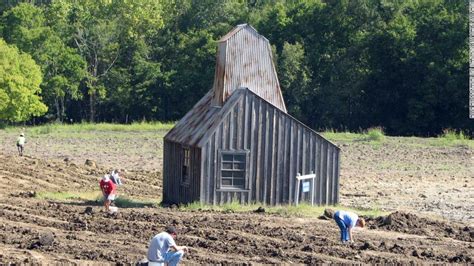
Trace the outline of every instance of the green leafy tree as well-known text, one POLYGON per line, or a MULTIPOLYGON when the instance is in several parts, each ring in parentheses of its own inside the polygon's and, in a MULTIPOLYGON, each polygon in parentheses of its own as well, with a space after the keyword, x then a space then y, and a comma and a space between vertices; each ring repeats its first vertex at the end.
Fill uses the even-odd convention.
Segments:
POLYGON ((89 99, 89 121, 95 121, 97 100, 103 100, 110 94, 117 98, 116 92, 123 92, 125 87, 121 86, 110 87, 107 81, 111 80, 110 73, 130 73, 133 57, 137 55, 136 50, 148 45, 145 37, 152 34, 162 27, 161 10, 160 2, 154 1, 101 1, 89 0, 78 3, 74 1, 69 1, 72 5, 68 16, 73 34, 73 42, 87 62, 88 77, 87 84, 89 99))
POLYGON ((311 82, 311 74, 306 64, 305 60, 304 47, 299 43, 291 44, 284 42, 283 49, 281 56, 279 58, 278 72, 280 83, 285 101, 287 106, 288 112, 302 121, 306 119, 305 112, 306 114, 308 104, 309 96, 312 92, 309 86, 311 82))
POLYGON ((118 42, 118 34, 117 25, 118 21, 115 19, 109 19, 109 9, 110 5, 109 1, 94 1, 84 1, 79 4, 72 6, 69 17, 73 33, 73 40, 81 55, 87 63, 87 69, 88 73, 86 81, 87 89, 87 93, 89 97, 89 121, 94 122, 96 118, 96 104, 97 98, 104 98, 106 95, 107 86, 103 83, 103 79, 116 62, 120 54, 120 45, 118 42))
POLYGON ((409 1, 398 5, 387 3, 379 7, 385 17, 382 29, 373 33, 369 51, 371 68, 374 70, 369 76, 366 88, 367 92, 366 104, 372 105, 374 112, 367 118, 379 124, 385 126, 389 134, 398 134, 434 135, 438 134, 445 128, 461 128, 473 130, 474 126, 467 118, 468 79, 468 37, 467 4, 457 1, 448 3, 444 1, 409 1))
POLYGON ((47 104, 54 110, 56 119, 62 121, 66 115, 65 100, 70 99, 77 99, 81 98, 79 87, 80 81, 85 77, 85 62, 73 48, 67 46, 60 37, 52 28, 47 25, 43 10, 30 4, 23 3, 16 6, 5 12, 2 19, 4 26, 2 34, 9 43, 14 43, 23 51, 29 53, 42 68, 43 76, 42 90, 47 104))
POLYGON ((34 116, 39 116, 47 112, 47 106, 42 103, 40 95, 41 91, 40 87, 42 76, 40 68, 28 54, 22 53, 14 46, 10 46, 2 39, 0 39, 0 120, 15 122, 25 121, 34 116))
POLYGON ((159 31, 164 27, 163 16, 163 10, 162 3, 155 1, 141 0, 132 2, 118 1, 114 3, 112 8, 115 14, 120 17, 119 27, 121 48, 123 52, 117 63, 107 79, 111 81, 109 84, 114 84, 109 89, 109 99, 108 110, 119 116, 113 118, 115 120, 128 122, 129 118, 136 120, 141 118, 156 119, 162 119, 163 115, 162 110, 156 107, 161 100, 153 83, 160 83, 161 77, 163 76, 161 68, 160 58, 155 58, 152 52, 153 42, 153 38, 160 34, 159 31))

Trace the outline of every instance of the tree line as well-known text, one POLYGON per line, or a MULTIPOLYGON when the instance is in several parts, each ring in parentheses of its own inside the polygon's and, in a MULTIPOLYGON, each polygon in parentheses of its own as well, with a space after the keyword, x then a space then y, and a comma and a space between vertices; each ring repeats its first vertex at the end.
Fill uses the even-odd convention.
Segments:
POLYGON ((395 1, 382 0, 212 1, 175 0, 171 1, 137 0, 58 0, 28 1, 12 0, 0 2, 0 123, 61 121, 66 122, 90 121, 95 122, 172 121, 179 120, 212 86, 217 45, 216 41, 238 24, 249 23, 270 41, 283 94, 289 113, 316 130, 330 129, 355 131, 380 125, 390 135, 435 135, 448 128, 473 133, 474 122, 468 118, 469 92, 468 0, 417 0, 395 1))

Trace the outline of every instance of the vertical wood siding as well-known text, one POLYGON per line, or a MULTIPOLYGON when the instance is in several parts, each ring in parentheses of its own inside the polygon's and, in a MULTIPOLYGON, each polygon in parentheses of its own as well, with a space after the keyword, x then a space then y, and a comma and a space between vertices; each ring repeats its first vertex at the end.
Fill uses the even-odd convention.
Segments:
POLYGON ((201 187, 201 180, 200 176, 201 170, 201 148, 189 147, 190 151, 190 155, 189 184, 182 184, 182 177, 183 157, 184 155, 183 150, 184 146, 180 144, 165 140, 164 142, 163 177, 163 201, 167 203, 188 203, 198 201, 203 193, 208 193, 210 192, 205 190, 209 186, 201 187))
MULTIPOLYGON (((295 198, 296 176, 299 173, 303 175, 314 172, 316 176, 315 182, 310 185, 316 190, 313 199, 315 204, 333 204, 338 203, 339 181, 339 149, 316 133, 293 118, 246 89, 239 100, 222 120, 221 124, 201 149, 201 164, 202 175, 200 201, 212 204, 218 204, 227 203, 234 200, 244 203, 262 202, 271 205, 293 203, 295 198), (249 156, 247 165, 248 189, 231 191, 233 190, 219 190, 219 150, 248 151, 249 156)), ((311 202, 310 193, 300 193, 299 198, 304 201, 311 202)))

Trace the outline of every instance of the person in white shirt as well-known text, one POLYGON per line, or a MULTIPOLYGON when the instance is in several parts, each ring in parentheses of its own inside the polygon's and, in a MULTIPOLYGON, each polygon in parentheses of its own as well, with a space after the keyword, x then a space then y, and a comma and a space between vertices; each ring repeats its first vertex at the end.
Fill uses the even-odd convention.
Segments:
POLYGON ((122 176, 122 171, 117 169, 116 169, 112 171, 110 175, 112 181, 117 185, 121 186, 123 184, 121 178, 123 175, 122 176))
POLYGON ((177 234, 176 230, 174 226, 167 226, 165 231, 160 233, 156 235, 152 238, 149 246, 148 253, 147 257, 149 262, 164 262, 171 266, 179 265, 178 264, 184 255, 184 251, 188 251, 188 248, 185 246, 177 246, 174 239, 176 238, 177 234))
POLYGON ((21 133, 19 137, 18 136, 17 141, 16 143, 19 154, 19 156, 23 156, 24 146, 26 142, 26 138, 24 137, 24 133, 21 133))

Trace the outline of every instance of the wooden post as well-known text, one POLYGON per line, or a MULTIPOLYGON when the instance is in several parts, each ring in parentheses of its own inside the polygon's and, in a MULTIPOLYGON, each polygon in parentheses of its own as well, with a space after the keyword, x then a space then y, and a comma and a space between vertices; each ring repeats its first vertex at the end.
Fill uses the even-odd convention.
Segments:
POLYGON ((295 178, 297 178, 295 196, 295 204, 297 207, 299 200, 299 193, 300 181, 299 177, 302 175, 299 173, 297 173, 297 177, 295 178))

